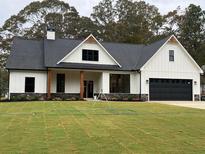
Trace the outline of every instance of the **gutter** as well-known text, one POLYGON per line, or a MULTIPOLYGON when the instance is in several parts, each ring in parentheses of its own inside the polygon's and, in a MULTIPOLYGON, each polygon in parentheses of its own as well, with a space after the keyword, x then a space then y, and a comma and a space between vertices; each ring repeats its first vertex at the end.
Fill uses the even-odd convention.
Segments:
POLYGON ((10 101, 10 70, 8 68, 8 98, 10 101))

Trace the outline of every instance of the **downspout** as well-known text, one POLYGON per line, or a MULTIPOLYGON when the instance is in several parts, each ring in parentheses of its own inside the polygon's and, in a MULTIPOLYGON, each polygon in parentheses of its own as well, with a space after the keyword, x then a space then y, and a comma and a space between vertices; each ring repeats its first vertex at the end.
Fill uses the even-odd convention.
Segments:
POLYGON ((140 91, 139 98, 141 102, 141 71, 139 69, 140 77, 140 91))
POLYGON ((10 70, 8 68, 8 98, 10 101, 10 70))

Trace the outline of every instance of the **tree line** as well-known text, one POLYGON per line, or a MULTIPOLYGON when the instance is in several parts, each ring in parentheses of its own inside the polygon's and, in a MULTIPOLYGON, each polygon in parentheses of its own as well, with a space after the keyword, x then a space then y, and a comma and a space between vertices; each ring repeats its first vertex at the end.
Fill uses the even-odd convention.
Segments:
POLYGON ((80 16, 78 11, 67 3, 59 0, 44 0, 42 1, 36 1, 31 3, 17 13, 6 20, 2 27, 0 27, 0 66, 1 70, 0 77, 0 93, 5 90, 5 80, 7 83, 8 78, 5 78, 5 66, 6 60, 10 52, 12 41, 14 36, 20 36, 29 39, 41 39, 45 37, 46 33, 46 27, 49 25, 55 28, 56 33, 58 38, 83 39, 92 33, 96 38, 102 41, 120 42, 127 43, 148 44, 170 35, 173 34, 177 36, 187 50, 199 64, 201 66, 205 64, 205 11, 199 6, 191 4, 185 9, 183 10, 179 7, 171 11, 164 15, 162 15, 157 7, 144 1, 122 0, 102 0, 95 6, 94 6, 90 17, 80 16))

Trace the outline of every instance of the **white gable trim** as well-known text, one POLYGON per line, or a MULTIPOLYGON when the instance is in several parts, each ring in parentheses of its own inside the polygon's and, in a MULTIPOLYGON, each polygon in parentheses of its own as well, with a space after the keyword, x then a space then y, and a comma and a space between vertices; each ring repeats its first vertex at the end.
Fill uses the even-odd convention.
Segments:
POLYGON ((150 63, 151 59, 153 59, 162 48, 169 42, 172 37, 175 39, 180 46, 181 48, 182 46, 182 48, 186 54, 200 71, 200 73, 203 73, 203 71, 193 58, 191 56, 188 52, 178 40, 173 34, 171 37, 170 35, 170 37, 157 51, 146 63, 142 66, 140 70, 141 70, 145 69, 143 68, 147 66, 145 65, 147 65, 150 63))
POLYGON ((73 53, 74 53, 76 49, 77 49, 91 37, 95 40, 100 47, 106 52, 109 57, 111 57, 112 60, 120 67, 122 67, 109 53, 101 44, 91 33, 90 35, 77 46, 69 53, 62 59, 56 64, 58 64, 62 62, 67 58, 73 53))

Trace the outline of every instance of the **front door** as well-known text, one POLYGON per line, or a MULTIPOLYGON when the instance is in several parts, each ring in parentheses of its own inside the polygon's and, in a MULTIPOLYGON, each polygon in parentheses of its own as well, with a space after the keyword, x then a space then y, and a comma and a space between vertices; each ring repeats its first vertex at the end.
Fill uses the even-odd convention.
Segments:
POLYGON ((89 81, 85 80, 84 83, 84 98, 93 98, 93 81, 89 81))

